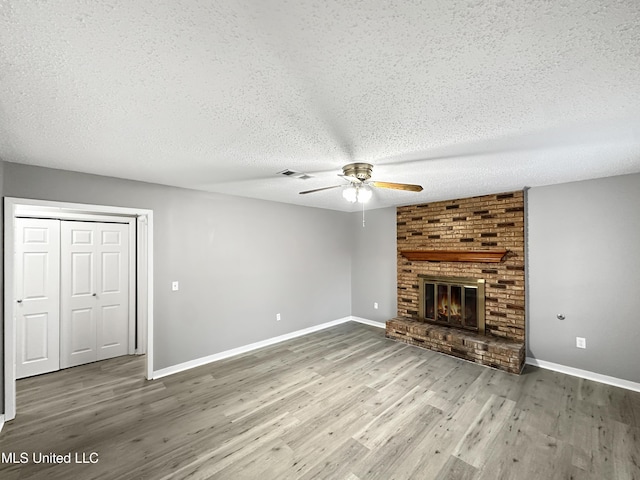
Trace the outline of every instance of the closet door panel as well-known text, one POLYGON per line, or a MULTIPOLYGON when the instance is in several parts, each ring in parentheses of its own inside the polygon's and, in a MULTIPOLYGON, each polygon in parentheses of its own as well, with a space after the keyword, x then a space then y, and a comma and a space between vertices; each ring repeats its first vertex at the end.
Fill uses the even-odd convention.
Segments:
POLYGON ((97 322, 97 347, 99 360, 128 354, 129 326, 129 226, 124 224, 97 224, 99 242, 97 248, 99 286, 97 300, 99 311, 97 322))
POLYGON ((22 378, 58 370, 59 366, 59 273, 60 251, 60 224, 59 220, 16 218, 15 279, 16 319, 16 378, 22 378))
POLYGON ((96 337, 97 306, 96 239, 96 228, 94 223, 86 222, 61 221, 61 313, 60 336, 60 361, 61 369, 92 362, 97 360, 96 337))

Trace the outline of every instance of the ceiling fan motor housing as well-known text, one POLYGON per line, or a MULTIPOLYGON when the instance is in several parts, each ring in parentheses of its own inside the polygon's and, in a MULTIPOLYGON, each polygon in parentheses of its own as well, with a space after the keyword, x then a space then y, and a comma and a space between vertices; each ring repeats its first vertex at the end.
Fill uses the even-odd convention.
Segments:
POLYGON ((354 163, 343 166, 343 175, 348 176, 354 177, 362 181, 367 180, 371 178, 373 166, 367 163, 354 163))

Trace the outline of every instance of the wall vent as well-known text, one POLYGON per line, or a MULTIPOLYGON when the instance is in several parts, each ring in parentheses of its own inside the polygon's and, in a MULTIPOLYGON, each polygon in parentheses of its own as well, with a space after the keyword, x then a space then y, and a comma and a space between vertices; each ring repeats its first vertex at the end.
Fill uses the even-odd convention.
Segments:
POLYGON ((306 180, 314 177, 303 172, 300 172, 289 169, 284 170, 277 173, 278 175, 282 175, 287 177, 296 178, 304 180, 306 180))

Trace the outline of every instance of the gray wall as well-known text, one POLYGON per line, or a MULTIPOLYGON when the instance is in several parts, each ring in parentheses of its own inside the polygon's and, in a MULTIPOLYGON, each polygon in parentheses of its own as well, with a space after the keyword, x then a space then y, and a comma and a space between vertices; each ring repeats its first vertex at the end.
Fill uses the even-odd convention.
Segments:
POLYGON ((351 314, 351 257, 350 214, 201 192, 105 177, 6 163, 4 173, 4 196, 154 209, 154 245, 155 319, 154 326, 155 370, 170 366, 347 316, 351 314), (172 292, 170 283, 175 280, 180 281, 180 291, 172 292), (276 313, 281 313, 283 319, 276 323, 276 313))
POLYGON ((530 189, 528 193, 528 274, 529 289, 528 356, 538 359, 640 383, 640 262, 640 174, 636 174, 530 189), (586 349, 576 349, 576 336, 586 337, 586 349), (566 315, 566 320, 560 321, 555 317, 559 313, 566 315))
MULTIPOLYGON (((2 333, 0 344, 0 392, 2 392, 0 398, 0 413, 4 412, 4 321, 3 317, 4 313, 4 290, 3 286, 4 274, 3 266, 4 254, 3 248, 1 248, 0 251, 0 330, 2 333)), ((4 162, 0 159, 0 199, 2 199, 4 194, 3 184, 4 172, 4 162)), ((4 238, 3 232, 4 224, 4 209, 3 205, 0 205, 0 238, 4 238)), ((1 242, 3 247, 4 246, 4 242, 1 242)))
POLYGON ((362 226, 362 212, 352 213, 350 218, 353 243, 353 249, 351 275, 352 307, 352 315, 380 322, 385 322, 397 315, 397 279, 396 208, 391 208, 365 211, 365 227, 362 226), (379 308, 374 310, 374 302, 379 303, 379 308))

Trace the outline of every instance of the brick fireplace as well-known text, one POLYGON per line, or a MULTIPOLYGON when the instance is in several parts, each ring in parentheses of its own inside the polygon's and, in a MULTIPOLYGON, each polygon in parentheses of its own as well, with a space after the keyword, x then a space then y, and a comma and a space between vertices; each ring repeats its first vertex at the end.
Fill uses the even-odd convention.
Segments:
POLYGON ((524 364, 525 348, 524 195, 522 191, 397 208, 398 286, 398 316, 387 322, 386 334, 390 338, 456 356, 470 361, 519 374, 524 364), (474 312, 475 307, 483 310, 474 312))

